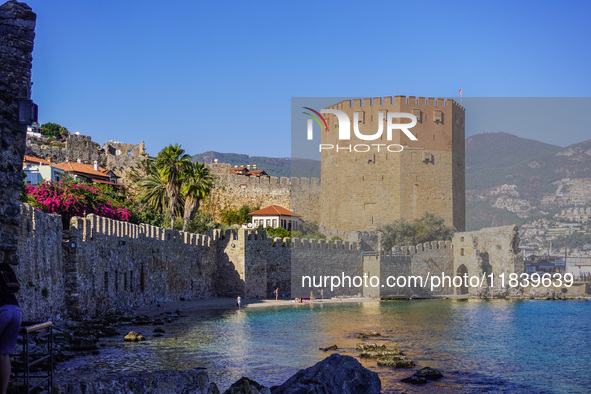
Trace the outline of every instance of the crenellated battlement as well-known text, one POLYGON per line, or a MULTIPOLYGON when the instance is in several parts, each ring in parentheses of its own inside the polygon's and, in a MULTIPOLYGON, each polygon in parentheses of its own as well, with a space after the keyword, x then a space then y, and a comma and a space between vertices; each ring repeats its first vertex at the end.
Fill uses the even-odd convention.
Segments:
POLYGON ((21 217, 20 219, 21 225, 19 228, 19 236, 27 236, 36 237, 37 228, 40 228, 44 233, 49 228, 58 233, 62 231, 62 223, 61 216, 56 214, 48 214, 41 211, 28 204, 22 203, 20 205, 20 213, 21 217))
POLYGON ((329 107, 330 108, 342 110, 353 110, 357 109, 361 110, 366 109, 369 107, 407 105, 411 105, 419 107, 439 109, 450 107, 456 107, 460 109, 465 110, 458 102, 453 99, 447 98, 439 98, 415 96, 406 96, 399 95, 395 96, 391 96, 368 98, 345 100, 329 107))
POLYGON ((167 241, 189 245, 206 247, 211 245, 211 239, 209 236, 184 232, 176 230, 166 229, 146 224, 137 225, 132 223, 119 221, 91 214, 90 214, 83 218, 79 217, 72 217, 70 224, 70 238, 83 242, 102 240, 112 237, 122 240, 139 239, 167 241))
POLYGON ((427 242, 413 246, 395 246, 392 248, 393 252, 392 255, 413 255, 417 254, 431 250, 452 249, 453 247, 452 241, 430 241, 432 242, 427 242))
POLYGON ((261 229, 242 229, 238 231, 240 235, 240 231, 244 233, 244 239, 249 241, 262 240, 266 240, 270 239, 267 235, 266 231, 261 229))
POLYGON ((359 250, 359 244, 355 242, 344 242, 339 240, 331 241, 333 240, 300 238, 283 238, 277 237, 273 239, 273 247, 302 248, 320 249, 343 250, 359 250))

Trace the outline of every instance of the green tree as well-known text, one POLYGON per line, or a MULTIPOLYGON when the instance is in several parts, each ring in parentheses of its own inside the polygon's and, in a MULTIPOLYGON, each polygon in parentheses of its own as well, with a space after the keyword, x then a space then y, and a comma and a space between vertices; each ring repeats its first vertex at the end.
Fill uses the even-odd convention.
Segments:
POLYGON ((137 168, 132 174, 132 179, 136 181, 140 189, 140 201, 149 207, 162 212, 168 207, 168 199, 166 191, 166 184, 163 177, 156 167, 154 161, 145 160, 140 163, 137 168))
POLYGON ((69 135, 69 131, 64 127, 56 123, 52 123, 48 122, 43 124, 40 126, 42 134, 47 137, 52 137, 61 139, 65 138, 69 135))
POLYGON ((251 207, 245 204, 238 209, 228 209, 224 210, 221 214, 221 218, 222 222, 229 225, 236 224, 242 224, 249 223, 251 220, 249 213, 260 209, 260 206, 255 207, 251 207))
POLYGON ((403 218, 395 221, 391 224, 380 227, 379 230, 383 233, 382 240, 382 245, 385 250, 389 251, 395 246, 411 246, 426 242, 437 240, 451 240, 455 230, 454 227, 446 226, 443 218, 431 213, 425 213, 421 219, 415 219, 412 223, 403 218))
POLYGON ((175 211, 176 213, 180 207, 179 200, 181 187, 184 173, 186 173, 186 169, 190 164, 190 156, 181 148, 179 144, 170 145, 159 152, 155 164, 157 168, 165 187, 169 207, 171 228, 174 228, 175 211))
POLYGON ((326 239, 326 235, 322 234, 317 223, 310 221, 302 223, 301 230, 296 231, 292 231, 292 236, 295 238, 322 239, 326 239))
POLYGON ((210 173, 208 168, 202 163, 190 163, 186 168, 182 176, 183 178, 183 183, 181 187, 181 192, 185 199, 184 203, 183 224, 183 231, 187 230, 188 222, 194 218, 199 208, 200 201, 209 194, 213 186, 213 177, 210 173))
POLYGON ((217 229, 224 227, 219 223, 215 222, 211 213, 200 211, 198 211, 193 219, 190 220, 187 226, 187 231, 190 232, 200 234, 206 234, 207 230, 217 229))

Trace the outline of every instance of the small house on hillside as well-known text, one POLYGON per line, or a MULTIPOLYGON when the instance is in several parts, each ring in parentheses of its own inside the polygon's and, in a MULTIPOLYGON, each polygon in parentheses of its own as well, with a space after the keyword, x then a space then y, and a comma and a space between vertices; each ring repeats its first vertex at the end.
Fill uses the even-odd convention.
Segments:
POLYGON ((23 171, 26 175, 25 182, 34 185, 47 181, 51 181, 58 182, 65 177, 64 170, 57 168, 52 162, 33 156, 25 155, 23 161, 23 171))
POLYGON ((258 177, 268 177, 269 175, 263 170, 257 170, 255 169, 251 170, 250 168, 246 167, 232 167, 234 168, 230 168, 230 174, 237 175, 251 176, 258 177))
POLYGON ((252 222, 255 227, 272 227, 274 228, 281 227, 289 231, 295 231, 301 228, 303 222, 300 216, 280 206, 272 205, 248 214, 252 217, 252 222))
POLYGON ((94 165, 71 162, 63 162, 55 166, 65 171, 71 178, 80 180, 80 181, 89 183, 106 184, 117 186, 117 179, 121 178, 112 171, 99 167, 97 162, 95 160, 94 165))

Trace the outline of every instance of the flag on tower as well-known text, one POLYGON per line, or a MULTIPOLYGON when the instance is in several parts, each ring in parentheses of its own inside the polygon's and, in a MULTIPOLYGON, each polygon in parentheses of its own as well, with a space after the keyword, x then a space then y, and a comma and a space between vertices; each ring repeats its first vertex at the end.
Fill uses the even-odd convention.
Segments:
POLYGON ((462 95, 462 88, 459 89, 459 94, 462 95))

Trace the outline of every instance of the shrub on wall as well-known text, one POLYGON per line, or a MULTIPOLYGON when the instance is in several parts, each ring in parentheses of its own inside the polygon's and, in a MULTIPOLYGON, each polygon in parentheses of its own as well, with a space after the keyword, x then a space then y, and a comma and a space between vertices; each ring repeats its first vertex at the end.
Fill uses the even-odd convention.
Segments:
MULTIPOLYGON (((287 238, 291 237, 291 232, 281 227, 274 228, 269 226, 263 229, 267 230, 266 231, 268 237, 273 238, 279 237, 280 238, 287 238)), ((258 227, 262 229, 262 226, 258 227)))
POLYGON ((222 212, 221 217, 221 222, 228 225, 237 224, 242 225, 250 222, 251 220, 249 213, 260 209, 260 206, 252 207, 248 205, 244 204, 238 209, 227 209, 222 212))
POLYGON ((377 230, 383 232, 382 245, 385 251, 389 251, 395 246, 411 246, 426 242, 438 240, 451 240, 455 231, 454 227, 446 226, 443 218, 431 213, 425 213, 423 217, 410 222, 403 218, 395 221, 390 224, 381 227, 377 230))
POLYGON ((27 198, 26 201, 43 212, 61 214, 64 228, 68 228, 70 220, 73 216, 78 216, 82 217, 91 213, 100 216, 122 221, 128 221, 131 216, 130 211, 114 198, 98 188, 91 185, 69 181, 62 181, 58 182, 45 182, 38 185, 26 185, 27 198))

